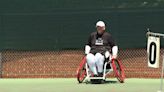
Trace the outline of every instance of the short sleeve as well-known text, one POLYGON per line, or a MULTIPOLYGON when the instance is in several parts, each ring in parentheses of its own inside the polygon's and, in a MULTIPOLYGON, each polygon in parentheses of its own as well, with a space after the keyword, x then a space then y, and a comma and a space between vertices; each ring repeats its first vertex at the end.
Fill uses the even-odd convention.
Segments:
POLYGON ((91 34, 88 38, 88 40, 86 45, 87 45, 91 46, 91 42, 92 36, 91 34))
POLYGON ((112 35, 109 34, 108 40, 110 47, 116 46, 115 40, 113 39, 112 35))

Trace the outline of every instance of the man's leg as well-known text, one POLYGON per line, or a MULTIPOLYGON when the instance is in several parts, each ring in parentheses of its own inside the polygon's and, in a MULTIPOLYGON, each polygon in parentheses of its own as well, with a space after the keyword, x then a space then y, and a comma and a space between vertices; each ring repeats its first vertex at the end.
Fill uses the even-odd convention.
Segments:
POLYGON ((103 72, 104 60, 105 60, 104 56, 100 53, 96 53, 95 57, 96 65, 98 69, 98 75, 102 77, 103 76, 103 72))
POLYGON ((89 67, 93 73, 94 75, 98 75, 97 71, 96 66, 95 56, 93 54, 89 53, 86 57, 87 63, 89 66, 89 67))

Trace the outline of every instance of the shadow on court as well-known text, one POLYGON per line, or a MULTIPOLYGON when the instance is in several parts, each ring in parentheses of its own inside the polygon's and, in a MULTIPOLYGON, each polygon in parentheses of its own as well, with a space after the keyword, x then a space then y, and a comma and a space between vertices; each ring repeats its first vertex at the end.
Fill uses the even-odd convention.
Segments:
POLYGON ((95 82, 83 82, 84 85, 84 83, 89 84, 117 84, 121 82, 110 80, 105 80, 107 81, 95 82))

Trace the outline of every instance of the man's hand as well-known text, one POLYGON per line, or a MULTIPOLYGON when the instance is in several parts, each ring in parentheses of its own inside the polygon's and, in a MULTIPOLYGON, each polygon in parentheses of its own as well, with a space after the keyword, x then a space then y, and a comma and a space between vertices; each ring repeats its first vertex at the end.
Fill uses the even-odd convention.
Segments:
POLYGON ((117 55, 113 55, 112 58, 113 59, 117 59, 117 55))
POLYGON ((90 53, 91 47, 88 45, 86 45, 85 48, 85 53, 86 55, 90 53))
POLYGON ((105 54, 105 58, 109 58, 110 56, 110 55, 109 51, 106 51, 105 54))
POLYGON ((112 49, 112 55, 113 53, 112 58, 113 59, 117 59, 118 50, 118 46, 113 46, 112 49))

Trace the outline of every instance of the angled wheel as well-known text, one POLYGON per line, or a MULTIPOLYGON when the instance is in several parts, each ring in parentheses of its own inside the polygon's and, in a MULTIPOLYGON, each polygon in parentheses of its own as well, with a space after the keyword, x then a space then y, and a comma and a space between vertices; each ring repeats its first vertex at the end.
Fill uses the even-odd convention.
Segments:
POLYGON ((117 59, 112 59, 112 63, 111 61, 113 69, 115 76, 116 76, 120 83, 124 83, 125 75, 123 66, 119 60, 117 59))
POLYGON ((79 83, 82 83, 86 76, 86 70, 85 66, 86 62, 86 57, 84 57, 81 62, 80 65, 77 70, 77 79, 79 83))

